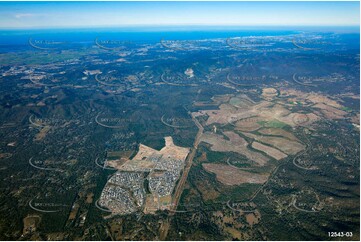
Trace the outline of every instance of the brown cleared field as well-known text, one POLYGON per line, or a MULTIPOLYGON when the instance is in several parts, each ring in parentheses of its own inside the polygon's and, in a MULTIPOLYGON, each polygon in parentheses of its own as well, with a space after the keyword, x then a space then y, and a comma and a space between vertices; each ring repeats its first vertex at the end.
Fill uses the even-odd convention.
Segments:
POLYGON ((248 144, 248 143, 244 138, 240 137, 237 133, 231 131, 227 131, 223 133, 229 138, 229 139, 232 144, 239 146, 247 146, 248 144))
POLYGON ((277 96, 278 93, 276 89, 272 88, 266 88, 262 89, 262 96, 265 98, 272 98, 276 96, 277 96))
POLYGON ((164 175, 165 171, 152 171, 149 175, 148 177, 153 177, 151 178, 156 177, 160 177, 164 175))
POLYGON ((161 154, 165 156, 174 158, 175 159, 185 160, 190 150, 189 148, 188 148, 177 146, 173 143, 173 141, 172 137, 168 136, 170 137, 165 137, 165 146, 158 152, 161 154))
POLYGON ((272 157, 277 160, 280 160, 287 157, 287 155, 280 151, 269 146, 264 145, 258 142, 253 142, 252 144, 252 148, 257 149, 257 150, 265 152, 268 155, 272 157))
POLYGON ((298 90, 290 88, 281 88, 280 91, 281 96, 286 97, 295 97, 296 101, 305 102, 305 101, 309 103, 310 102, 315 104, 318 103, 323 103, 336 108, 341 108, 342 106, 338 101, 321 94, 312 92, 305 92, 298 90))
POLYGON ((43 127, 35 137, 35 141, 40 141, 44 139, 49 131, 50 131, 51 127, 52 126, 47 126, 43 127))
POLYGON ((208 132, 204 133, 201 138, 201 142, 202 141, 211 145, 211 151, 229 152, 233 152, 238 153, 245 156, 256 163, 261 166, 265 165, 269 159, 263 155, 257 152, 252 151, 247 148, 248 142, 237 134, 233 132, 229 131, 224 133, 230 140, 223 139, 223 136, 208 132))
POLYGON ((41 217, 38 215, 29 215, 23 219, 23 234, 24 234, 36 231, 37 227, 39 224, 41 220, 41 217))
POLYGON ((117 167, 118 170, 127 171, 147 171, 151 170, 155 167, 155 163, 151 161, 147 160, 134 160, 134 159, 126 162, 126 163, 119 167, 117 167))
POLYGON ((169 206, 171 203, 172 199, 171 195, 167 195, 159 198, 159 202, 161 206, 169 206))
POLYGON ((352 117, 351 116, 351 121, 356 124, 359 124, 360 122, 360 113, 357 113, 357 114, 352 117))
POLYGON ((313 106, 313 107, 321 109, 322 114, 327 118, 332 119, 340 119, 347 115, 347 112, 344 111, 331 106, 327 105, 323 103, 319 103, 313 106))
POLYGON ((148 171, 154 169, 157 163, 152 158, 160 158, 162 157, 167 159, 171 158, 180 160, 184 161, 189 153, 190 149, 188 148, 177 146, 173 143, 172 137, 165 137, 165 146, 159 151, 155 149, 149 147, 142 144, 140 144, 138 152, 134 158, 125 162, 125 164, 116 167, 117 169, 125 171, 148 171))
POLYGON ((0 159, 7 158, 11 157, 13 155, 10 153, 0 153, 0 159))
POLYGON ((249 107, 254 105, 255 103, 245 95, 239 95, 241 96, 232 97, 229 101, 229 103, 233 106, 237 107, 238 108, 249 108, 249 107))
POLYGON ((93 201, 94 194, 92 193, 88 193, 86 199, 86 203, 91 204, 93 201))
POLYGON ((154 153, 158 151, 150 147, 146 146, 142 144, 139 145, 139 150, 136 155, 133 159, 134 160, 141 160, 148 157, 154 153))
POLYGON ((248 137, 269 145, 270 145, 276 148, 289 155, 293 155, 305 149, 305 145, 302 144, 298 142, 289 140, 284 138, 278 137, 266 136, 262 136, 244 132, 243 134, 248 137))
POLYGON ((106 161, 106 165, 107 167, 111 167, 116 169, 120 169, 122 165, 124 165, 127 160, 123 159, 118 159, 120 160, 108 160, 106 161))
POLYGON ((314 113, 292 113, 286 117, 284 118, 288 120, 287 121, 291 122, 291 126, 300 126, 298 125, 304 126, 308 126, 317 121, 320 120, 320 117, 314 113))
POLYGON ((240 103, 235 106, 228 104, 224 104, 220 105, 218 110, 202 110, 196 113, 199 116, 205 115, 208 117, 206 125, 210 125, 215 123, 224 124, 230 123, 238 128, 236 129, 251 131, 255 130, 261 127, 258 122, 262 121, 266 121, 277 120, 281 122, 285 123, 291 126, 295 126, 292 119, 291 112, 283 105, 273 103, 273 102, 264 100, 255 104, 248 102, 244 102, 240 99, 234 98, 236 99, 235 103, 240 103))
POLYGON ((74 220, 76 217, 78 211, 80 207, 79 204, 75 203, 73 206, 73 207, 69 215, 69 219, 68 217, 69 220, 74 220))
POLYGON ((133 151, 131 150, 127 150, 129 151, 111 151, 107 152, 107 158, 109 159, 113 159, 128 158, 132 155, 133 151))
POLYGON ((217 95, 211 98, 215 103, 221 103, 228 102, 232 95, 228 94, 224 95, 217 95))
POLYGON ((112 167, 112 168, 119 169, 127 162, 134 151, 130 150, 128 151, 111 151, 107 153, 107 158, 105 166, 112 167))
POLYGON ((292 127, 299 126, 308 126, 324 117, 328 119, 339 119, 343 118, 348 114, 343 110, 343 106, 338 101, 317 93, 307 93, 297 90, 284 88, 279 90, 281 99, 277 99, 278 91, 272 88, 267 88, 263 90, 264 101, 255 102, 245 95, 238 95, 234 96, 226 103, 221 104, 217 110, 201 110, 193 114, 196 116, 207 116, 206 126, 211 125, 216 123, 221 124, 232 124, 236 130, 247 132, 255 131, 261 128, 261 123, 276 122, 280 122, 292 127), (296 105, 300 105, 310 107, 314 109, 306 113, 295 113, 289 108, 296 105), (257 120, 252 120, 254 118, 257 120))
POLYGON ((212 173, 216 174, 216 177, 218 181, 226 185, 238 185, 246 183, 257 184, 262 184, 268 180, 269 174, 259 174, 243 171, 231 166, 222 164, 207 163, 203 163, 202 165, 205 170, 212 173))
POLYGON ((146 196, 146 198, 143 212, 146 214, 150 214, 148 213, 154 214, 158 209, 159 202, 157 197, 156 197, 152 194, 150 194, 146 196))
POLYGON ((305 94, 307 95, 306 99, 314 103, 322 103, 328 105, 326 106, 331 106, 335 108, 342 108, 343 106, 335 100, 329 98, 329 97, 316 93, 308 93, 310 94, 305 94))
POLYGON ((232 238, 235 238, 239 240, 242 240, 242 233, 238 230, 232 227, 225 227, 225 229, 224 230, 230 234, 231 234, 232 238))
POLYGON ((236 121, 234 124, 234 125, 236 128, 236 130, 244 131, 248 132, 250 131, 254 131, 262 127, 258 122, 263 120, 259 117, 248 117, 250 118, 246 118, 236 121))
POLYGON ((256 224, 259 223, 259 222, 261 215, 259 211, 257 209, 254 213, 250 213, 245 215, 246 216, 246 220, 247 222, 251 227, 256 224))
MULTIPOLYGON (((340 119, 344 117, 348 113, 341 109, 344 108, 343 105, 341 105, 339 100, 332 99, 327 96, 312 92, 311 93, 307 93, 293 89, 283 89, 281 92, 283 97, 290 97, 287 102, 291 101, 296 102, 310 106, 315 109, 314 113, 318 113, 318 109, 322 113, 325 118, 332 119, 340 119)), ((313 123, 315 117, 313 116, 307 124, 313 123)))
MULTIPOLYGON (((232 95, 228 94, 226 95, 217 95, 211 98, 212 101, 197 101, 192 104, 195 106, 205 106, 216 105, 220 105, 222 103, 228 102, 232 95)), ((199 93, 202 91, 200 90, 197 92, 199 93)))
POLYGON ((215 124, 216 123, 223 124, 227 124, 233 113, 237 112, 237 108, 231 105, 227 104, 221 104, 217 110, 201 110, 192 114, 195 117, 207 115, 208 117, 206 124, 207 125, 215 124))
POLYGON ((262 129, 257 131, 260 133, 266 135, 281 136, 290 140, 299 142, 299 139, 291 133, 279 128, 264 128, 262 129))

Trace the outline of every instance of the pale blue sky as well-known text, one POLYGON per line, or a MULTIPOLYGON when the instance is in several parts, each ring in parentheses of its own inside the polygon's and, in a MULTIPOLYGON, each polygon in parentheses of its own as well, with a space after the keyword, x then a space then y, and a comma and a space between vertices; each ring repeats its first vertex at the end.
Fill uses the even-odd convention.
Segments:
POLYGON ((359 9, 359 2, 0 2, 0 28, 40 28, 63 27, 109 27, 133 25, 226 25, 249 26, 267 26, 271 25, 280 26, 342 26, 359 25, 360 14, 359 9))

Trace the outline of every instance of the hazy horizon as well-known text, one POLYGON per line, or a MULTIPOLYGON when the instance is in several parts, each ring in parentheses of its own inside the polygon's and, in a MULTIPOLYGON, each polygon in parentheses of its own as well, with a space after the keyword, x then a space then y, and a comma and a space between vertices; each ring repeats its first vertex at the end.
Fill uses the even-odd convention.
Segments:
POLYGON ((347 26, 354 27, 360 25, 359 2, 0 2, 0 29, 19 29, 84 28, 103 28, 148 26, 206 26, 251 27, 269 27, 276 26, 280 27, 295 26, 335 26, 347 26))

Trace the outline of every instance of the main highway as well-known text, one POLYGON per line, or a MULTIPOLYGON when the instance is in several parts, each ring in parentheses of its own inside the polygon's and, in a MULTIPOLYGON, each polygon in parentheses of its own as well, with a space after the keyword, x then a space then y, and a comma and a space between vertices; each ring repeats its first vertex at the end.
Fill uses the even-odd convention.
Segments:
POLYGON ((192 149, 191 147, 191 151, 189 154, 186 159, 186 164, 182 175, 176 187, 176 188, 173 199, 172 207, 170 210, 169 216, 162 226, 160 233, 160 240, 165 240, 167 236, 169 227, 170 227, 171 216, 173 216, 176 211, 181 195, 184 189, 185 184, 190 170, 192 166, 194 157, 195 157, 198 146, 200 142, 200 139, 203 133, 204 129, 197 119, 196 118, 192 116, 192 119, 198 128, 198 130, 192 149))

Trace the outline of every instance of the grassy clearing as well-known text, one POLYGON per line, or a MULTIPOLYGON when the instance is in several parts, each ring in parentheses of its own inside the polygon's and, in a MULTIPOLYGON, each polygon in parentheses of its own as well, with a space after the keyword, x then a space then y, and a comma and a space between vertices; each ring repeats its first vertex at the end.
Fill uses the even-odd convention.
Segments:
POLYGON ((258 124, 264 126, 262 127, 277 128, 281 128, 281 129, 289 125, 287 125, 287 124, 277 120, 272 120, 270 121, 259 121, 257 122, 258 124))

